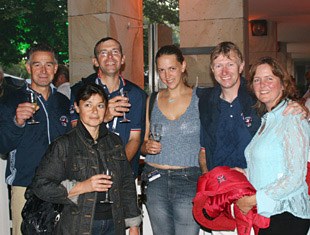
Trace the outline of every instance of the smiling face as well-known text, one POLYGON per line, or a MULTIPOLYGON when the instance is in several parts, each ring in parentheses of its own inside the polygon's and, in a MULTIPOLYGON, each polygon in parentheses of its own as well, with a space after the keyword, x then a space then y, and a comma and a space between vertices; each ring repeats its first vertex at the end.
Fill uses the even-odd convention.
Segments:
POLYGON ((172 54, 174 55, 161 55, 157 60, 157 69, 159 76, 161 80, 169 89, 173 89, 177 87, 180 83, 180 82, 183 83, 182 77, 186 67, 186 62, 184 61, 181 63, 178 61, 176 55, 172 54))
POLYGON ((283 95, 283 90, 284 88, 280 78, 273 74, 272 70, 270 65, 266 64, 260 64, 256 69, 252 83, 253 89, 256 96, 258 100, 265 104, 268 111, 271 111, 272 108, 276 106, 283 95))
POLYGON ((106 107, 103 97, 98 94, 93 94, 86 100, 80 100, 78 105, 76 104, 75 103, 75 108, 77 112, 79 115, 81 122, 83 123, 87 130, 89 130, 98 128, 101 123, 103 122, 106 109, 106 107))
POLYGON ((30 60, 26 63, 26 67, 27 71, 31 76, 32 84, 31 82, 31 87, 35 90, 39 90, 43 87, 49 87, 49 86, 52 81, 57 70, 58 66, 53 55, 53 53, 44 51, 35 51, 31 56, 30 60))
POLYGON ((125 59, 125 55, 122 55, 121 50, 119 44, 115 41, 111 39, 101 43, 97 46, 96 51, 96 58, 93 59, 93 62, 96 67, 99 67, 99 72, 104 75, 111 77, 113 77, 119 74, 121 67, 124 63, 125 59))
POLYGON ((211 66, 211 69, 217 82, 219 83, 223 90, 224 89, 229 89, 234 88, 238 89, 240 84, 240 74, 242 73, 244 65, 237 56, 237 54, 233 51, 231 51, 229 55, 230 56, 223 55, 225 54, 220 54, 213 62, 211 66))

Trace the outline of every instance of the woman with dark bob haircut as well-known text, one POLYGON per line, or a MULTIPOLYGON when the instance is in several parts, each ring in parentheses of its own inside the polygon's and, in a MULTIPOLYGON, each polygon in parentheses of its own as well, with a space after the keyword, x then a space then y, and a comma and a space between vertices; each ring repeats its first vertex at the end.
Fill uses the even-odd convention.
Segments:
POLYGON ((294 99, 296 95, 296 89, 294 84, 287 72, 278 61, 270 57, 265 57, 260 59, 251 67, 249 85, 258 100, 256 106, 258 112, 262 117, 262 122, 258 131, 245 150, 245 154, 248 168, 246 170, 247 177, 257 191, 255 195, 244 197, 237 201, 239 208, 246 214, 252 207, 256 205, 259 214, 266 217, 270 217, 270 226, 265 229, 260 229, 259 235, 306 235, 309 229, 310 223, 310 203, 307 184, 305 180, 307 171, 307 160, 309 152, 310 128, 309 124, 306 119, 301 120, 300 115, 289 115, 283 116, 282 113, 287 106, 290 99, 294 99))
POLYGON ((102 87, 95 84, 83 85, 76 97, 75 108, 80 118, 76 127, 72 130, 52 143, 39 166, 31 186, 33 192, 41 199, 55 203, 65 204, 54 234, 68 234, 77 235, 82 234, 103 235, 124 235, 126 227, 130 227, 130 234, 139 235, 138 227, 141 221, 140 211, 137 205, 136 189, 130 166, 127 160, 121 140, 116 134, 109 132, 103 122, 108 100, 102 87), (113 173, 113 177, 104 172, 108 169, 113 173), (109 203, 105 201, 107 191, 109 196, 109 203))

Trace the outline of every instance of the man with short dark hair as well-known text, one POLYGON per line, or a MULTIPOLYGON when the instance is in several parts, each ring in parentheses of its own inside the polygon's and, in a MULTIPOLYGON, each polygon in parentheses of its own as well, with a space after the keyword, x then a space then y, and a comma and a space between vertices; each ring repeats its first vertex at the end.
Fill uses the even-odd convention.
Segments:
MULTIPOLYGON (((107 113, 105 116, 105 122, 107 123, 109 130, 119 135, 121 138, 125 147, 127 158, 130 162, 135 176, 137 176, 140 153, 140 147, 144 138, 145 122, 145 111, 146 93, 136 85, 128 80, 124 79, 121 73, 121 69, 125 62, 125 57, 120 42, 113 38, 109 37, 106 37, 99 40, 94 47, 94 53, 93 64, 96 70, 96 74, 95 72, 72 87, 73 96, 81 85, 83 83, 95 83, 101 85, 104 89, 109 99, 107 113), (120 122, 123 118, 124 112, 126 112, 126 116, 131 122, 120 122), (128 98, 120 96, 121 91, 128 91, 128 98)), ((76 122, 77 118, 76 117, 71 120, 76 122)))
POLYGON ((30 49, 26 68, 31 77, 31 84, 26 84, 20 89, 6 97, 0 103, 1 114, 0 115, 0 153, 9 153, 9 157, 7 162, 6 179, 7 184, 11 185, 12 196, 11 201, 13 235, 21 234, 20 227, 22 220, 21 213, 25 202, 24 195, 27 186, 30 185, 36 169, 48 146, 55 138, 67 132, 70 128, 70 115, 69 111, 70 103, 68 99, 63 95, 53 91, 50 87, 58 66, 54 51, 47 45, 43 44, 39 44, 34 46, 30 49), (27 98, 29 93, 34 93, 37 98, 37 105, 29 102, 27 98), (29 124, 28 120, 33 117, 40 122, 37 124, 29 124))

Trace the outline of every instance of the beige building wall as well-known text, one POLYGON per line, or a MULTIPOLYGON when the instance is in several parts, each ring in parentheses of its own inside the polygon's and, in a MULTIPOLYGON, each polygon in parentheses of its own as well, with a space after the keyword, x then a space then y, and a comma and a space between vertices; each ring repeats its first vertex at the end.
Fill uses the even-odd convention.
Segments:
MULTIPOLYGON (((143 68, 144 63, 143 58, 143 23, 142 0, 68 0, 69 30, 69 46, 70 74, 72 83, 77 81, 93 72, 92 64, 93 48, 95 43, 103 37, 109 36, 114 37, 122 43, 124 52, 126 56, 126 63, 123 73, 124 77, 143 87, 144 83, 143 68)), ((293 67, 290 61, 290 55, 284 50, 279 51, 279 46, 277 40, 277 25, 273 22, 268 22, 268 36, 252 36, 248 19, 248 0, 179 0, 180 14, 180 44, 181 48, 196 48, 213 47, 223 41, 231 41, 239 46, 244 55, 246 64, 245 69, 246 74, 250 65, 258 58, 265 55, 276 57, 293 72, 293 67)), ((212 86, 213 82, 210 75, 209 58, 209 54, 185 55, 188 66, 189 80, 190 84, 197 84, 201 86, 212 86)), ((171 37, 170 32, 164 27, 159 30, 160 31, 158 43, 162 44, 166 44, 166 40, 171 37)))
POLYGON ((250 22, 249 25, 249 64, 251 65, 258 59, 265 56, 269 56, 275 58, 287 69, 290 74, 294 75, 294 64, 290 53, 287 52, 287 47, 286 43, 282 42, 278 42, 277 37, 277 23, 268 21, 267 24, 267 36, 252 36, 252 33, 250 29, 250 22))
POLYGON ((126 59, 123 74, 125 78, 132 81, 141 87, 144 85, 143 72, 143 27, 142 4, 142 0, 68 0, 69 35, 69 49, 70 71, 71 84, 94 72, 92 65, 93 49, 96 42, 102 38, 109 36, 115 38, 121 42, 126 59))
MULTIPOLYGON (((180 43, 181 47, 212 47, 223 41, 231 41, 238 45, 245 56, 246 59, 248 55, 248 0, 243 0, 179 0, 180 12, 180 43)), ((213 83, 209 71, 210 71, 209 62, 210 64, 209 54, 204 54, 200 55, 189 55, 185 57, 188 65, 188 70, 190 83, 195 84, 198 79, 199 86, 211 86, 213 83)))

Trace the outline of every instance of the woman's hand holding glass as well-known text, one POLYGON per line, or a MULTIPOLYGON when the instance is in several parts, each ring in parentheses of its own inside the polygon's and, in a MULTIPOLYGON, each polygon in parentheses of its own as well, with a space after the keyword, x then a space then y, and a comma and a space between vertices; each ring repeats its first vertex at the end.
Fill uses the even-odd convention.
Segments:
POLYGON ((95 192, 106 192, 111 188, 113 183, 111 179, 113 178, 109 175, 103 174, 98 174, 91 177, 86 180, 81 182, 77 182, 75 186, 71 189, 68 195, 68 197, 71 197, 86 193, 95 192))
POLYGON ((81 187, 84 189, 84 193, 91 192, 105 192, 109 190, 112 186, 113 182, 111 181, 112 177, 108 175, 104 174, 97 174, 82 182, 83 186, 81 187))
POLYGON ((149 154, 155 155, 160 153, 161 151, 161 143, 154 140, 149 140, 147 144, 147 150, 149 154))
POLYGON ((151 137, 150 139, 146 141, 145 146, 147 153, 147 154, 156 155, 154 154, 159 154, 161 151, 161 143, 152 139, 151 137))

